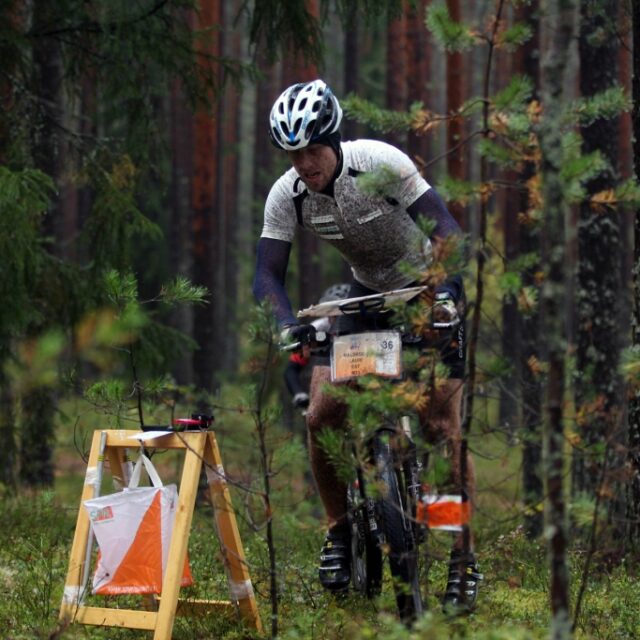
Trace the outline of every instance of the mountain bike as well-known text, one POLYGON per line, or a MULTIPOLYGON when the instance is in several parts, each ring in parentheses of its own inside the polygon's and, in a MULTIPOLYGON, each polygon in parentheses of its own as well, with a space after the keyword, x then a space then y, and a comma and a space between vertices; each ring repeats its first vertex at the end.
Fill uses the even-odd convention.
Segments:
MULTIPOLYGON (((408 416, 383 415, 373 432, 364 436, 365 457, 354 455, 355 474, 347 489, 348 519, 351 536, 351 580, 354 591, 371 598, 379 594, 382 588, 384 560, 388 560, 399 616, 408 624, 423 612, 418 567, 419 545, 423 536, 422 526, 415 520, 420 494, 420 472, 423 461, 418 455, 408 416)), ((419 346, 420 338, 394 329, 374 330, 328 336, 316 335, 316 344, 329 345, 332 377, 333 382, 357 381, 367 374, 399 381, 402 377, 402 349, 419 346)), ((367 327, 376 326, 376 318, 388 313, 392 305, 409 301, 427 287, 411 288, 314 305, 297 313, 300 318, 343 315, 357 316, 366 321, 367 327)), ((301 348, 300 343, 289 348, 301 348)))

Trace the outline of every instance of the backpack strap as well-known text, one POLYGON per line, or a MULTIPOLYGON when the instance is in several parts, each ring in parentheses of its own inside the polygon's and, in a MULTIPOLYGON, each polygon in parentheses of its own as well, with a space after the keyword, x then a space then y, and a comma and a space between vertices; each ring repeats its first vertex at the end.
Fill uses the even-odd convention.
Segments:
POLYGON ((294 192, 297 194, 292 197, 296 213, 296 216, 298 225, 303 226, 302 211, 302 206, 305 199, 307 198, 309 194, 306 188, 302 191, 298 192, 301 182, 301 178, 297 178, 294 183, 293 188, 294 192))

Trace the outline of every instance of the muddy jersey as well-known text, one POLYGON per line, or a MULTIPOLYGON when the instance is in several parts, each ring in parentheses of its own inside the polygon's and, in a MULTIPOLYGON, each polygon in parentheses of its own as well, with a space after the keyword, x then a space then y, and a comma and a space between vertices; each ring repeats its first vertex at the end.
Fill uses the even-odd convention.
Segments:
POLYGON ((351 267, 356 280, 369 288, 380 291, 403 287, 415 280, 415 273, 407 273, 406 266, 422 271, 430 264, 432 254, 430 241, 417 226, 405 209, 430 188, 408 156, 395 147, 379 141, 359 140, 341 143, 343 161, 341 173, 334 182, 334 196, 309 191, 293 167, 273 185, 266 202, 262 237, 292 242, 298 224, 335 246, 351 267), (358 176, 376 173, 376 194, 364 193, 358 183, 358 176))

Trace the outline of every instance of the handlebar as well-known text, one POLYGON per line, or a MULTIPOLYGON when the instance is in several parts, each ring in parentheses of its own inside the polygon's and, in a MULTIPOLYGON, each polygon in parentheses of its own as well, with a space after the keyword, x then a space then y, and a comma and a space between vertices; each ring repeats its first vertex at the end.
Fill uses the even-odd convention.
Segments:
MULTIPOLYGON (((328 335, 323 331, 316 331, 314 343, 310 343, 316 346, 326 346, 328 343, 328 335)), ((280 351, 295 351, 300 349, 304 344, 300 341, 291 343, 280 346, 280 351)))
MULTIPOLYGON (((393 310, 389 306, 401 302, 407 303, 424 291, 429 288, 425 285, 415 287, 411 287, 340 300, 330 301, 310 306, 298 312, 297 317, 306 319, 360 314, 363 318, 368 315, 383 314, 393 310)), ((454 306, 455 314, 447 321, 435 321, 431 322, 430 328, 439 331, 453 330, 461 323, 454 306)), ((329 338, 325 332, 318 331, 312 347, 322 347, 329 345, 329 338)), ((279 347, 284 351, 295 351, 300 349, 304 346, 302 342, 296 342, 279 347)), ((445 303, 446 293, 442 299, 438 293, 434 302, 434 307, 445 303)), ((416 343, 415 337, 408 336, 406 343, 416 343)))

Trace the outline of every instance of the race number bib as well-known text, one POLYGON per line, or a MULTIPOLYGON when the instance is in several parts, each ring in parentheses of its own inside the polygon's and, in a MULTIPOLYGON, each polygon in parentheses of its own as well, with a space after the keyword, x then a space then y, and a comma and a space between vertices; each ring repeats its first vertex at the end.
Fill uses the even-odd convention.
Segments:
POLYGON ((377 331, 334 337, 331 354, 331 381, 343 381, 359 377, 367 374, 390 378, 397 378, 401 376, 402 370, 401 360, 402 346, 400 333, 395 331, 377 331))

